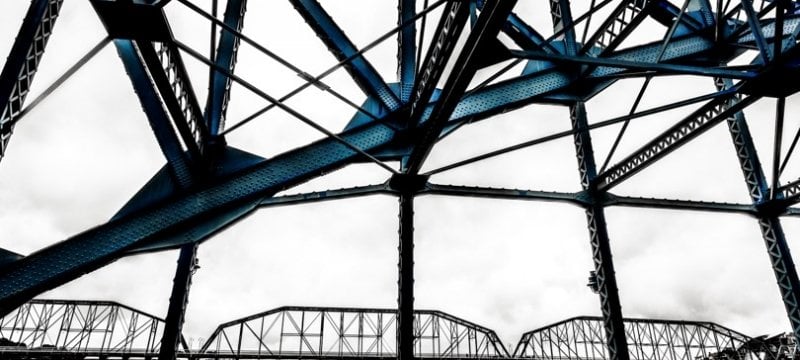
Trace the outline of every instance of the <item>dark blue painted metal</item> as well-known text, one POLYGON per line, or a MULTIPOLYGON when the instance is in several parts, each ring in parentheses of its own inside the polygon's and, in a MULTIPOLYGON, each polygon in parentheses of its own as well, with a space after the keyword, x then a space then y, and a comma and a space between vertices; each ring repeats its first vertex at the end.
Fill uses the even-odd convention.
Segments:
POLYGON ((173 44, 166 43, 162 44, 156 44, 145 41, 136 41, 137 50, 167 110, 189 156, 190 165, 196 165, 203 161, 205 141, 208 137, 204 122, 200 118, 201 114, 200 109, 190 83, 188 76, 183 68, 179 53, 173 44), (158 51, 153 45, 159 46, 158 51))
POLYGON ((597 70, 597 74, 616 68, 630 70, 642 70, 656 72, 663 75, 672 74, 681 75, 696 75, 712 77, 724 77, 734 79, 746 79, 755 78, 757 75, 756 71, 719 68, 711 68, 703 66, 677 64, 675 63, 663 63, 641 62, 620 59, 583 56, 570 56, 533 51, 519 51, 511 50, 513 56, 520 58, 551 61, 557 63, 563 64, 594 65, 604 66, 604 69, 597 70))
MULTIPOLYGON (((276 157, 242 171, 235 176, 215 181, 204 187, 187 194, 174 197, 167 202, 122 218, 114 220, 35 253, 17 262, 13 268, 0 269, 0 314, 6 314, 35 295, 67 282, 117 259, 129 250, 200 224, 206 216, 212 216, 222 210, 242 206, 341 167, 359 156, 355 151, 333 139, 325 139, 276 157)), ((341 134, 342 138, 368 151, 387 144, 394 139, 394 131, 384 125, 373 124, 341 134)), ((194 241, 203 240, 195 237, 194 241)))
MULTIPOLYGON (((400 83, 400 98, 403 103, 407 103, 410 100, 416 77, 416 48, 416 23, 410 22, 398 33, 398 71, 400 83)), ((399 0, 398 8, 399 12, 398 21, 398 26, 412 19, 416 14, 416 0, 399 0)))
POLYGON ((451 55, 458 39, 469 15, 469 8, 467 3, 456 1, 451 1, 445 7, 421 67, 419 76, 417 78, 406 124, 410 128, 417 127, 422 120, 425 108, 429 103, 443 72, 444 67, 451 55))
MULTIPOLYGON (((291 0, 292 4, 333 54, 340 61, 344 61, 359 52, 355 46, 316 0, 291 0)), ((362 90, 369 96, 380 100, 383 106, 389 110, 397 110, 401 105, 396 95, 391 90, 372 65, 363 56, 357 55, 345 67, 362 90)))
POLYGON ((583 46, 580 53, 586 54, 594 56, 603 55, 614 50, 648 15, 649 9, 644 5, 647 1, 639 0, 623 0, 612 12, 583 46))
POLYGON ((0 160, 2 160, 15 123, 15 119, 23 109, 23 104, 34 76, 38 69, 39 62, 44 52, 48 40, 51 35, 61 7, 63 0, 34 0, 29 7, 13 45, 0 74, 0 160))
POLYGON ((563 43, 564 53, 569 56, 572 56, 576 55, 578 50, 577 46, 573 19, 570 5, 568 0, 550 0, 551 17, 553 22, 554 32, 563 32, 559 37, 563 43))
MULTIPOLYGON (((692 0, 690 4, 691 8, 680 18, 680 22, 674 35, 679 36, 697 32, 707 27, 713 26, 715 22, 710 6, 707 0, 692 0)), ((651 17, 665 26, 670 27, 679 15, 681 11, 679 7, 666 0, 652 0, 646 5, 640 5, 640 7, 649 6, 649 13, 651 17)))
MULTIPOLYGON (((212 80, 212 86, 209 92, 207 101, 205 118, 211 137, 215 137, 220 133, 224 126, 227 107, 230 95, 231 79, 221 72, 213 71, 212 80)), ((227 69, 233 73, 236 62, 236 58, 240 41, 239 37, 229 31, 222 30, 216 53, 215 61, 218 66, 227 69)), ((231 28, 241 31, 242 30, 247 0, 228 0, 224 16, 224 23, 231 28)))
POLYGON ((495 0, 486 2, 475 25, 472 29, 461 53, 457 59, 437 101, 431 111, 429 121, 425 122, 417 135, 414 147, 406 163, 407 173, 416 174, 442 132, 461 98, 479 67, 479 59, 482 54, 496 39, 509 14, 516 4, 516 0, 495 0))
POLYGON ((723 121, 736 112, 740 111, 757 100, 759 96, 742 97, 738 94, 733 94, 726 97, 713 100, 680 121, 618 163, 596 178, 598 189, 607 190, 620 183, 626 179, 662 158, 666 155, 723 121))
POLYGON ((761 30, 761 24, 760 26, 758 15, 753 8, 751 0, 741 0, 741 4, 746 14, 748 24, 752 35, 753 35, 761 57, 762 64, 765 64, 769 62, 771 58, 771 53, 761 30))
POLYGON ((158 93, 150 79, 133 40, 117 39, 114 43, 131 81, 156 139, 167 161, 173 179, 178 187, 187 187, 192 181, 192 175, 187 157, 182 148, 179 140, 172 128, 169 117, 161 103, 158 93))
POLYGON ((525 50, 534 51, 542 51, 553 54, 558 53, 558 50, 532 27, 517 15, 512 12, 508 17, 506 25, 503 28, 503 32, 507 35, 520 47, 525 50))
MULTIPOLYGON (((468 120, 479 120, 535 102, 543 96, 554 92, 573 84, 574 80, 570 75, 557 71, 551 67, 538 72, 521 76, 489 85, 462 98, 451 117, 451 121, 468 120)), ((684 57, 688 57, 706 52, 714 47, 714 43, 698 36, 693 36, 671 42, 663 56, 664 61, 684 57)), ((624 50, 614 54, 609 58, 624 60, 637 60, 652 59, 658 56, 660 42, 640 46, 624 50)), ((599 67, 586 77, 585 81, 621 73, 624 69, 608 67, 599 67)), ((431 111, 430 106, 426 111, 422 119, 427 119, 431 111)), ((591 97, 597 90, 592 88, 587 96, 591 97)), ((605 86, 609 84, 602 81, 605 86)))

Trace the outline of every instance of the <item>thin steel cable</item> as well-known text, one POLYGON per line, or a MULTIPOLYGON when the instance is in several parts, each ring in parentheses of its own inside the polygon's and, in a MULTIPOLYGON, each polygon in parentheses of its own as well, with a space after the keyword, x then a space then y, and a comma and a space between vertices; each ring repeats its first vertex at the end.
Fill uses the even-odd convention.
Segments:
MULTIPOLYGON (((254 40, 253 40, 239 31, 221 21, 211 14, 209 14, 187 0, 177 0, 190 9, 209 20, 216 26, 220 26, 222 29, 229 32, 244 42, 249 44, 261 52, 277 62, 295 72, 298 76, 307 81, 312 81, 314 85, 322 90, 331 94, 335 97, 356 110, 374 119, 378 118, 377 116, 359 106, 336 91, 330 86, 319 81, 310 80, 311 76, 306 72, 294 65, 292 63, 276 54, 254 40)), ((230 131, 225 131, 220 135, 224 135, 230 131)))
POLYGON ((339 142, 393 174, 398 174, 398 172, 363 150, 323 127, 317 123, 276 99, 262 91, 253 85, 239 77, 231 73, 226 69, 214 63, 186 45, 177 40, 173 40, 176 46, 191 56, 209 66, 213 66, 215 69, 239 84, 300 120, 318 131, 339 142))
POLYGON ((5 126, 12 127, 23 118, 27 114, 31 111, 40 103, 57 89, 94 57, 111 41, 111 37, 106 37, 99 42, 74 64, 69 68, 37 97, 33 100, 13 119, 5 126))
POLYGON ((630 119, 639 118, 657 113, 674 109, 727 95, 736 91, 736 89, 732 88, 692 98, 678 102, 646 110, 633 114, 610 119, 589 125, 585 128, 572 129, 556 133, 514 145, 470 158, 448 165, 432 170, 423 175, 429 176, 487 159, 532 146, 559 139, 567 136, 571 136, 581 131, 588 130, 592 130, 612 125, 630 119))
MULTIPOLYGON (((316 85, 321 80, 359 56, 370 50, 396 33, 401 29, 407 25, 414 22, 439 6, 447 2, 447 0, 439 0, 423 11, 378 38, 352 55, 345 59, 313 78, 309 77, 307 82, 280 98, 279 101, 285 101, 312 85, 316 85)), ((275 107, 275 104, 270 104, 242 120, 222 133, 221 135, 225 135, 247 123, 266 112, 275 107)), ((182 3, 188 0, 180 0, 182 3)))
MULTIPOLYGON (((673 36, 675 31, 683 16, 690 1, 691 0, 686 0, 683 5, 677 17, 665 35, 657 57, 655 63, 659 63, 662 59, 665 52, 673 36)), ((629 125, 630 121, 629 120, 624 122, 602 166, 599 173, 603 173, 606 169, 611 159, 615 153, 629 125)), ((652 80, 652 76, 647 76, 629 112, 630 115, 637 110, 641 100, 648 87, 651 80, 652 80)))

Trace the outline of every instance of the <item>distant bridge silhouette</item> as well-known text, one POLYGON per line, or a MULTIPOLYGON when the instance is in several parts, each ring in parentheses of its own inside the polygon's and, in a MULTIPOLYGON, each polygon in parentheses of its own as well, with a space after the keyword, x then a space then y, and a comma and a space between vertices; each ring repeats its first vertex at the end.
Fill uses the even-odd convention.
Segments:
MULTIPOLYGON (((285 306, 220 324, 200 348, 193 349, 183 340, 176 357, 193 359, 397 359, 397 309, 383 309, 285 306)), ((164 330, 164 319, 115 302, 101 301, 36 300, 25 304, 0 320, 0 359, 157 359, 160 348, 160 340, 164 330)), ((415 333, 414 356, 420 359, 568 359, 599 360, 608 358, 601 318, 585 316, 573 318, 525 333, 519 341, 513 353, 509 352, 493 330, 440 311, 416 310, 414 326, 415 333)), ((625 319, 631 360, 658 359, 682 360, 715 359, 755 359, 769 360, 795 358, 795 349, 791 336, 753 338, 715 323, 701 322, 640 319, 625 319)))

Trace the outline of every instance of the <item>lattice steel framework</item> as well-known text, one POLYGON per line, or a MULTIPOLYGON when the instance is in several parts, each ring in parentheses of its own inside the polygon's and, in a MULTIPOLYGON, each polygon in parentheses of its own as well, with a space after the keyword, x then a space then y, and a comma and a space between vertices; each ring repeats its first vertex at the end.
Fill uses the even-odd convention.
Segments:
POLYGON ((0 319, 0 337, 4 343, 0 345, 0 357, 7 358, 63 357, 88 356, 123 357, 153 355, 159 350, 165 320, 114 302, 96 301, 32 300, 0 319))
MULTIPOLYGON (((626 338, 631 359, 660 359, 687 360, 715 358, 723 354, 733 355, 733 359, 759 358, 760 353, 744 348, 752 342, 752 338, 725 327, 709 322, 672 321, 639 319, 625 319, 626 338)), ((523 335, 514 352, 514 358, 557 359, 609 359, 603 322, 601 317, 577 317, 528 332, 523 335)))
MULTIPOLYGON (((637 353, 628 348, 626 324, 623 320, 604 208, 622 206, 696 210, 749 214, 757 218, 795 338, 800 340, 800 283, 779 218, 799 215, 800 180, 783 184, 780 178, 800 136, 795 136, 786 154, 782 147, 786 98, 797 91, 800 62, 798 2, 787 0, 688 0, 674 3, 666 0, 594 0, 580 14, 569 0, 541 2, 553 23, 546 29, 532 27, 530 20, 514 12, 517 0, 396 0, 397 27, 360 49, 336 21, 317 0, 288 0, 337 61, 336 65, 317 75, 309 74, 243 33, 247 15, 245 0, 226 0, 222 18, 190 0, 90 0, 109 35, 27 106, 24 102, 62 4, 61 0, 32 0, 0 76, 0 159, 5 155, 13 127, 25 114, 73 74, 107 44, 113 42, 167 163, 111 221, 26 256, 0 251, 0 314, 7 315, 35 296, 130 254, 181 248, 163 342, 177 345, 199 243, 224 227, 263 207, 377 194, 398 196, 400 209, 397 335, 397 358, 411 359, 423 333, 415 333, 413 297, 414 198, 421 195, 473 196, 508 199, 558 201, 580 206, 586 213, 594 268, 591 285, 599 296, 608 358, 624 360, 637 353), (752 202, 747 204, 717 203, 692 200, 631 198, 610 193, 613 188, 724 121, 728 125, 752 202), (429 183, 429 176, 493 157, 565 137, 574 138, 581 190, 573 193, 499 189, 429 183), (571 129, 507 147, 425 172, 421 169, 439 139, 464 126, 538 102, 569 107, 571 129), (276 107, 326 136, 321 140, 264 159, 229 146, 224 135, 267 113, 276 107), (248 46, 273 59, 301 77, 306 83, 280 98, 272 96, 235 72, 239 47, 248 46), (357 162, 372 162, 391 173, 385 184, 280 197, 275 193, 357 162), (333 131, 284 102, 309 87, 321 89, 355 109, 355 114, 342 132, 333 131), (638 106, 653 77, 669 76, 707 77, 717 91, 643 110, 638 106), (609 164, 631 120, 698 104, 694 111, 614 164, 609 164), (591 123, 586 101, 625 77, 645 79, 628 115, 591 123), (771 174, 764 171, 742 110, 764 98, 777 98, 771 174), (174 36, 164 6, 182 7, 210 24, 212 49, 207 56, 174 36), (387 82, 364 54, 389 38, 397 38, 397 83, 387 82), (233 82, 270 104, 237 123, 227 117, 233 82), (341 67, 367 98, 361 105, 346 98, 325 82, 327 77, 341 67), (191 76, 183 61, 188 57, 208 66, 209 94, 203 106, 197 98, 191 76), (623 125, 603 163, 598 161, 591 138, 595 130, 618 123, 623 125), (664 37, 650 43, 624 45, 650 18, 666 29, 664 37), (433 34, 423 37, 424 23, 440 12, 433 34), (741 55, 754 54, 746 65, 729 65, 741 55), (487 66, 507 63, 500 71, 486 75, 487 66), (525 61, 520 74, 507 73, 525 61), (400 161, 398 170, 385 162, 400 161), (474 80, 482 72, 486 81, 474 80)), ((173 358, 173 345, 163 347, 160 358, 173 358)))
MULTIPOLYGON (((241 358, 251 357, 280 359, 309 358, 397 358, 397 311, 392 309, 365 309, 294 307, 283 307, 220 325, 199 352, 222 357, 241 358)), ((508 358, 508 353, 494 331, 438 311, 417 310, 414 314, 414 358, 508 358)))

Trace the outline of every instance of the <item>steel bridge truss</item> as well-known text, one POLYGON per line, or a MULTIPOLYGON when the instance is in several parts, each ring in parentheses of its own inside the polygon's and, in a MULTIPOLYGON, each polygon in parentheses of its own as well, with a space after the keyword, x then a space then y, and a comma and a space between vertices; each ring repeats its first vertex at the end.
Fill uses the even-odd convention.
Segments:
MULTIPOLYGON (((516 0, 449 0, 427 1, 397 0, 397 26, 360 50, 318 0, 290 0, 292 6, 338 62, 318 75, 309 74, 244 34, 246 0, 226 0, 222 18, 189 0, 90 0, 109 35, 26 107, 27 94, 62 6, 62 0, 32 0, 0 75, 0 160, 6 155, 13 129, 28 112, 66 81, 108 43, 114 44, 167 164, 110 221, 26 256, 0 249, 0 315, 8 315, 39 294, 131 254, 181 248, 162 343, 160 358, 170 360, 176 351, 199 244, 223 228, 264 207, 385 193, 399 198, 398 315, 381 323, 396 322, 397 358, 408 360, 419 354, 447 354, 447 346, 414 349, 427 333, 422 318, 414 319, 414 198, 423 195, 467 196, 563 202, 581 207, 586 213, 595 279, 591 288, 599 295, 603 333, 608 359, 625 360, 640 353, 629 351, 629 341, 637 340, 638 323, 623 321, 604 208, 622 206, 744 213, 757 218, 796 342, 800 337, 800 282, 780 221, 782 217, 800 215, 800 180, 781 182, 781 175, 800 138, 798 131, 785 154, 782 147, 786 98, 800 90, 795 78, 800 74, 800 19, 797 0, 688 0, 674 3, 664 0, 597 0, 579 15, 568 0, 541 1, 551 16, 553 27, 538 30, 514 11, 516 0), (634 198, 616 195, 610 190, 723 122, 728 125, 751 200, 748 204, 723 204, 697 200, 634 198), (582 191, 570 193, 430 184, 430 176, 500 155, 566 137, 573 137, 582 191), (439 139, 463 127, 537 102, 569 107, 571 129, 512 145, 425 172, 420 171, 439 139), (324 135, 323 139, 265 159, 228 146, 225 136, 276 107, 324 135), (235 71, 239 47, 250 46, 285 66, 307 82, 278 99, 250 83, 235 71), (365 162, 376 164, 391 174, 385 184, 280 197, 274 194, 348 165, 365 162), (350 123, 338 133, 283 102, 310 87, 315 87, 355 108, 350 123), (647 109, 639 109, 639 103, 653 76, 706 76, 718 91, 647 109), (696 110, 615 163, 609 163, 631 120, 691 105, 696 110), (628 115, 591 122, 586 102, 621 78, 641 78, 645 80, 628 115), (777 98, 773 163, 764 171, 742 110, 764 98, 777 98), (173 35, 164 6, 181 6, 210 22, 212 50, 207 56, 173 35), (389 38, 397 38, 397 83, 387 82, 363 54, 389 38), (269 105, 241 121, 233 121, 227 114, 233 82, 263 99, 269 105), (185 69, 184 58, 193 58, 209 67, 209 99, 202 105, 194 92, 191 74, 185 69), (624 124, 604 162, 598 161, 592 141, 593 130, 615 124, 624 124), (367 98, 361 103, 349 100, 324 81, 341 67, 367 98), (623 46, 648 18, 665 27, 664 37, 649 43, 623 46), (476 86, 474 76, 499 63, 508 64, 476 86), (422 23, 436 21, 430 13, 441 10, 434 34, 422 35, 422 23), (730 62, 749 50, 756 55, 747 65, 731 66, 730 62), (524 70, 518 74, 506 73, 524 61, 524 70), (386 161, 400 161, 399 170, 387 165, 386 161), (512 41, 499 41, 501 33, 512 41)), ((319 311, 318 326, 332 326, 327 312, 319 311)), ((321 346, 298 345, 297 351, 328 351, 321 346)), ((650 349, 660 356, 679 355, 650 349)), ((24 341, 43 341, 41 334, 24 341)), ((445 319, 431 312, 430 319, 445 319)))
MULTIPOLYGON (((355 309, 337 308, 283 307, 220 325, 204 345, 200 352, 215 354, 221 357, 245 358, 250 357, 283 359, 308 358, 377 358, 392 359, 397 358, 397 309, 355 309)), ((438 311, 417 310, 414 314, 414 358, 508 358, 508 353, 494 331, 438 311)))
MULTIPOLYGON (((752 338, 725 327, 709 322, 670 321, 639 319, 624 319, 626 338, 631 359, 642 360, 656 359, 687 360, 727 358, 736 359, 762 359, 765 355, 762 348, 751 349, 752 338)), ((609 358, 601 317, 576 317, 523 334, 513 356, 517 358, 531 358, 552 360, 559 359, 574 359, 597 360, 609 358)))
MULTIPOLYGON (((220 324, 200 348, 187 348, 185 341, 175 354, 177 358, 195 359, 395 359, 397 355, 397 310, 391 309, 308 307, 283 307, 220 324)), ((50 359, 156 359, 161 351, 160 338, 165 321, 115 302, 94 301, 32 300, 0 320, 0 357, 7 359, 45 358, 50 359)), ((609 359, 602 317, 576 317, 522 334, 513 354, 508 352, 494 331, 439 311, 417 310, 414 314, 414 357, 421 359, 527 359, 549 360, 568 359, 593 360, 609 359)), ((674 360, 765 360, 794 359, 799 355, 791 334, 751 337, 711 322, 638 319, 624 319, 630 357, 637 360, 665 359, 674 360)))
MULTIPOLYGON (((93 301, 32 300, 0 319, 0 358, 35 358, 39 357, 66 358, 87 356, 94 357, 143 357, 147 354, 157 353, 165 326, 164 320, 132 308, 114 302, 93 301)), ((186 344, 182 341, 182 348, 186 350, 186 344)))

